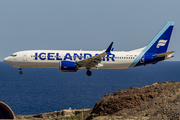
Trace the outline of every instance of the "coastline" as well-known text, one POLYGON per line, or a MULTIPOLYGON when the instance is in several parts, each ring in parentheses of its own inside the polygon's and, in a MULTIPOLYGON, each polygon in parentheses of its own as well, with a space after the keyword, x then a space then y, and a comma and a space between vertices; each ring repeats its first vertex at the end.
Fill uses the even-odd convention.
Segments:
POLYGON ((35 115, 15 115, 16 119, 37 119, 39 120, 44 119, 42 120, 47 119, 78 119, 76 120, 83 119, 86 115, 87 113, 91 111, 92 110, 87 108, 85 109, 74 109, 68 108, 70 109, 65 109, 60 111, 56 111, 47 113, 42 113, 35 115))
POLYGON ((151 85, 147 85, 143 87, 139 88, 135 87, 130 87, 129 89, 125 89, 119 90, 113 93, 108 94, 103 97, 98 101, 96 103, 93 109, 76 109, 72 110, 71 108, 69 109, 47 113, 43 113, 35 115, 16 115, 16 119, 28 119, 49 120, 47 119, 54 120, 68 120, 66 119, 73 120, 113 120, 111 119, 117 120, 115 119, 122 120, 130 120, 128 119, 134 120, 145 119, 143 120, 162 119, 171 119, 176 120, 180 119, 180 82, 168 81, 169 82, 166 81, 161 83, 157 82, 151 85))

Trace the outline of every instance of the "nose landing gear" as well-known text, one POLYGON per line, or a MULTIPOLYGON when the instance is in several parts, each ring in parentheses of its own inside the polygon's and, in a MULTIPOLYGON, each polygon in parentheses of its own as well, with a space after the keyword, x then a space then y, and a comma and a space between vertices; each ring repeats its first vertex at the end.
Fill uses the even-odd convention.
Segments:
POLYGON ((86 73, 89 77, 90 75, 91 77, 92 73, 88 68, 86 73))
POLYGON ((19 70, 19 73, 21 76, 23 74, 22 69, 23 68, 19 68, 20 72, 19 70))

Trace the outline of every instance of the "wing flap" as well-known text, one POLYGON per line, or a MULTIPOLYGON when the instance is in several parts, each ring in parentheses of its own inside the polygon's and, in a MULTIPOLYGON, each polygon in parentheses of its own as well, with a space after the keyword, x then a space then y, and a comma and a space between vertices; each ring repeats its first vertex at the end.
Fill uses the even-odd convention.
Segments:
POLYGON ((96 68, 103 66, 103 64, 101 62, 103 57, 104 57, 108 54, 109 54, 112 47, 113 42, 112 42, 107 49, 107 50, 100 54, 92 57, 90 58, 85 59, 77 62, 76 64, 77 64, 79 68, 82 67, 86 67, 84 68, 90 69, 92 67, 98 67, 96 68))
POLYGON ((103 53, 92 57, 84 60, 78 61, 77 64, 79 67, 84 67, 89 68, 94 67, 99 64, 102 60, 103 57, 107 55, 106 51, 105 53, 104 51, 103 53))

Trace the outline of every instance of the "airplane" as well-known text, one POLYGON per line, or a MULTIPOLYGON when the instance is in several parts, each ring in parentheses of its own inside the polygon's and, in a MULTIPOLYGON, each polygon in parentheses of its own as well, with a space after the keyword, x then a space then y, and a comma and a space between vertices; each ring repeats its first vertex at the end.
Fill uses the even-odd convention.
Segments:
POLYGON ((100 51, 95 51, 73 50, 32 50, 22 51, 14 53, 8 57, 7 57, 3 60, 4 62, 13 66, 19 69, 19 74, 22 74, 22 67, 29 67, 50 68, 59 68, 60 71, 65 72, 75 72, 80 69, 87 69, 86 75, 91 76, 92 72, 91 73, 90 69, 124 69, 131 68, 148 65, 149 64, 154 64, 167 59, 174 57, 174 53, 175 51, 166 52, 169 44, 170 39, 174 25, 174 22, 168 22, 153 39, 148 45, 142 48, 137 49, 130 51, 124 52, 126 51, 113 51, 112 44, 113 46, 113 41, 106 50, 100 51))

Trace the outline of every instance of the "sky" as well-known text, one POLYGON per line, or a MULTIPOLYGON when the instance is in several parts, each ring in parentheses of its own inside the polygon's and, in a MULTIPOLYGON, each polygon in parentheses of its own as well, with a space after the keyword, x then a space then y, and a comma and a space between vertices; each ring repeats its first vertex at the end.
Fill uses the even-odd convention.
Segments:
POLYGON ((175 57, 170 59, 172 61, 180 61, 180 33, 180 17, 179 13, 180 9, 180 1, 178 0, 140 0, 87 0, 89 1, 81 0, 18 0, 14 1, 6 0, 0 0, 0 61, 15 52, 26 50, 66 50, 103 50, 107 48, 112 41, 113 43, 114 51, 128 51, 146 46, 168 21, 174 21, 175 24, 168 50, 169 51, 175 51, 175 57))

